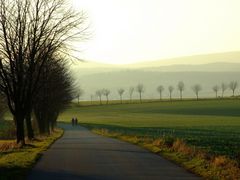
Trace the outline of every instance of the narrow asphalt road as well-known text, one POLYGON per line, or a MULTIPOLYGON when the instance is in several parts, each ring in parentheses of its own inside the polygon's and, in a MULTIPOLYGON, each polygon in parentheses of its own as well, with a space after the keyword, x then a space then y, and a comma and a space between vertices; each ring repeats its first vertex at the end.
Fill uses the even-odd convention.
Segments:
POLYGON ((161 180, 170 179, 168 180, 180 179, 185 180, 200 179, 200 178, 188 172, 182 168, 166 160, 159 156, 149 152, 137 146, 114 139, 108 138, 93 134, 88 130, 82 127, 71 127, 71 125, 61 125, 65 130, 64 136, 55 142, 50 149, 46 151, 31 172, 28 177, 29 180, 70 180, 74 179, 93 180, 102 179, 106 180, 119 179, 123 180, 132 179, 138 179, 151 180, 156 179, 161 180))

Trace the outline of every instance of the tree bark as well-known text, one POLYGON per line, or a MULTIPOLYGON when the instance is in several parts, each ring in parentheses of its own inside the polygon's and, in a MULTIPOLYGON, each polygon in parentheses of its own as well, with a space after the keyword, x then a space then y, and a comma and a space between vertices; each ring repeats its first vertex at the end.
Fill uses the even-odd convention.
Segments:
POLYGON ((42 116, 42 113, 36 112, 36 111, 35 109, 35 113, 38 125, 39 132, 40 134, 44 134, 45 132, 45 125, 44 118, 46 117, 42 116))
POLYGON ((140 94, 140 103, 142 103, 141 91, 140 94))
POLYGON ((31 114, 32 113, 28 113, 26 116, 25 121, 26 119, 26 123, 27 131, 28 139, 30 140, 34 139, 34 132, 32 127, 31 114))
POLYGON ((55 122, 51 121, 51 132, 54 132, 55 124, 55 122))
POLYGON ((17 115, 15 116, 17 128, 16 127, 17 133, 16 131, 17 139, 17 144, 21 144, 19 145, 23 146, 25 145, 25 141, 24 128, 24 117, 21 113, 17 113, 17 115))
POLYGON ((45 130, 45 131, 49 136, 50 134, 50 121, 46 121, 45 130))

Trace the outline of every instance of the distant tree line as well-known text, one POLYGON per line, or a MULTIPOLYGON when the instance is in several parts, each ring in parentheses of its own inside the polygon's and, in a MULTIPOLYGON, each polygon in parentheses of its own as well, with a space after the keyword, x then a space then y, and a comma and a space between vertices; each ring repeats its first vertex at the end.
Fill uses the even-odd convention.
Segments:
MULTIPOLYGON (((217 98, 224 97, 224 94, 228 89, 232 91, 232 96, 234 97, 236 93, 236 91, 238 87, 238 82, 236 81, 231 81, 228 85, 227 83, 223 83, 219 85, 214 85, 211 90, 215 93, 215 97, 217 98), (220 97, 219 93, 221 93, 220 97)), ((184 92, 186 89, 185 83, 183 81, 179 81, 175 88, 174 86, 170 85, 167 88, 169 96, 169 98, 170 102, 173 98, 172 95, 175 89, 179 92, 179 99, 183 101, 184 96, 184 92)), ((129 101, 132 102, 134 92, 139 94, 139 101, 141 104, 143 94, 145 91, 145 86, 140 83, 135 86, 136 87, 131 86, 128 91, 129 96, 128 97, 129 101)), ((100 104, 102 104, 102 96, 106 96, 106 104, 108 104, 109 100, 109 96, 111 93, 110 89, 109 89, 103 88, 105 89, 100 89, 96 91, 96 95, 99 99, 100 104)), ((199 100, 200 96, 200 93, 203 89, 201 85, 202 84, 196 84, 192 86, 191 85, 191 89, 194 94, 195 94, 196 100, 199 100)), ((163 100, 163 94, 166 88, 162 85, 158 85, 160 86, 157 86, 156 90, 159 95, 159 101, 163 100)), ((124 88, 120 88, 116 90, 119 96, 120 103, 122 103, 124 94, 126 92, 124 88)), ((91 103, 93 100, 93 96, 95 95, 91 95, 91 103)))

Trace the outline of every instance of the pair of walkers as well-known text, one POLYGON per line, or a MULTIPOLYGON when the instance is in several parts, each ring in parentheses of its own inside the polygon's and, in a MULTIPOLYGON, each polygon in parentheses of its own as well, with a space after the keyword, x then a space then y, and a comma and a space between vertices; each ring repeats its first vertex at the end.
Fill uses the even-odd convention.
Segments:
POLYGON ((72 118, 72 126, 74 126, 78 124, 78 120, 75 116, 75 118, 72 118))

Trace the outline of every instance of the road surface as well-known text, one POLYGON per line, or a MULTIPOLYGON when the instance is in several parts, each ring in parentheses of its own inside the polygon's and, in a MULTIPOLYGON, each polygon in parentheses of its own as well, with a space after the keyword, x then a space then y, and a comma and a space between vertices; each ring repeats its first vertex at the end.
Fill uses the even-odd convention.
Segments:
POLYGON ((31 172, 28 177, 29 180, 73 180, 77 179, 90 180, 105 179, 103 180, 122 179, 120 180, 134 179, 155 180, 153 179, 163 180, 167 179, 171 180, 178 179, 184 180, 201 179, 198 177, 188 172, 182 168, 166 160, 160 156, 149 152, 135 145, 134 145, 114 139, 100 136, 92 133, 88 130, 80 126, 74 127, 66 124, 61 126, 66 130, 63 136, 52 145, 50 149, 46 151, 31 172))

